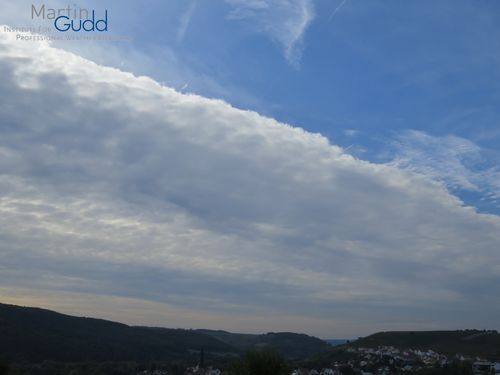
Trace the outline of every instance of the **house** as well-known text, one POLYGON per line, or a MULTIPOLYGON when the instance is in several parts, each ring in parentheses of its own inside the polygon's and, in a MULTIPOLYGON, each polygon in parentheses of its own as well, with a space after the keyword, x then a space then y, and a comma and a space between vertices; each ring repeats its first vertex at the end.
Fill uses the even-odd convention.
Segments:
POLYGON ((494 372, 494 364, 490 362, 484 361, 477 361, 472 364, 472 370, 474 375, 489 375, 492 373, 492 369, 494 372))

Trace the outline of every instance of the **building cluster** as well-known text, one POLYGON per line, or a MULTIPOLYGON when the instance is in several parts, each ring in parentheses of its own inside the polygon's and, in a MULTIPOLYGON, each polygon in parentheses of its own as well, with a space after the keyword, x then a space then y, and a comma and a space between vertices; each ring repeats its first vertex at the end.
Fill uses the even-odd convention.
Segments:
POLYGON ((496 375, 500 374, 500 363, 496 362, 482 361, 475 361, 472 366, 472 370, 474 375, 496 375))
MULTIPOLYGON (((473 375, 500 375, 500 362, 491 362, 477 358, 469 358, 459 354, 448 356, 429 350, 407 349, 403 350, 390 346, 381 346, 377 348, 360 348, 350 347, 345 350, 345 359, 334 363, 330 367, 319 369, 296 368, 290 375, 341 375, 345 374, 366 375, 386 375, 405 374, 410 375, 429 368, 444 368, 449 365, 461 364, 463 366, 472 366, 471 371, 473 375)), ((194 367, 187 368, 184 375, 223 375, 222 371, 216 368, 204 367, 204 354, 201 350, 199 364, 194 367)), ((136 375, 171 375, 166 370, 145 370, 136 375)))
MULTIPOLYGON (((198 367, 200 366, 194 366, 196 367, 191 367, 187 368, 184 374, 187 375, 221 375, 222 371, 218 369, 210 367, 204 368, 198 367)), ((163 370, 146 370, 136 374, 139 375, 170 375, 169 371, 163 370)))
POLYGON ((291 375, 341 375, 341 372, 337 365, 333 368, 326 368, 322 369, 319 371, 314 369, 310 370, 306 369, 297 369, 293 371, 291 375))
POLYGON ((350 359, 336 363, 330 368, 325 368, 321 370, 313 369, 297 369, 293 371, 291 375, 341 375, 345 373, 361 375, 379 375, 410 374, 415 373, 426 368, 442 368, 453 363, 459 363, 472 362, 472 371, 474 375, 500 375, 500 363, 490 362, 478 359, 466 358, 459 354, 449 357, 431 350, 419 350, 415 349, 401 350, 397 348, 389 346, 383 346, 376 348, 348 348, 347 351, 350 359))
POLYGON ((221 375, 222 373, 220 369, 210 367, 204 368, 202 368, 198 366, 190 368, 188 368, 184 375, 221 375))

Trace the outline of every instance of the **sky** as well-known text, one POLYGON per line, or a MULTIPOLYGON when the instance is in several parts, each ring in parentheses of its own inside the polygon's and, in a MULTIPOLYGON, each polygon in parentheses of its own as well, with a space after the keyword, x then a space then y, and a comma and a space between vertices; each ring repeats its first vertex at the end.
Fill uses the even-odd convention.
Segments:
MULTIPOLYGON (((500 328, 500 135, 498 102, 500 98, 500 4, 495 1, 244 0, 96 1, 79 1, 78 6, 96 10, 99 17, 108 9, 108 40, 19 40, 31 34, 0 29, 0 302, 44 307, 72 314, 106 318, 133 324, 171 327, 224 329, 239 332, 298 331, 325 338, 352 338, 383 330, 500 328)), ((48 26, 54 21, 31 19, 32 2, 0 0, 0 24, 14 28, 48 26)), ((68 7, 67 1, 44 2, 46 9, 68 7)))

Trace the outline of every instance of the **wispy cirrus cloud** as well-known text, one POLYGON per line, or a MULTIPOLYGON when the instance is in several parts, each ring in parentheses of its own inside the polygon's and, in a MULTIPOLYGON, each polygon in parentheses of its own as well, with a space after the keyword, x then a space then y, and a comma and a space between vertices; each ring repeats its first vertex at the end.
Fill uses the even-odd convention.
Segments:
POLYGON ((333 11, 330 15, 328 19, 328 21, 331 21, 340 10, 344 7, 348 0, 341 0, 341 2, 339 4, 333 11))
POLYGON ((442 183, 451 189, 460 189, 480 193, 484 198, 497 202, 500 197, 500 170, 498 166, 498 159, 484 157, 485 152, 475 143, 464 138, 452 135, 440 136, 433 136, 422 131, 411 130, 400 134, 392 144, 395 152, 394 159, 390 164, 398 167, 422 174, 442 183))
POLYGON ((188 5, 186 9, 179 19, 179 25, 177 31, 177 42, 180 43, 184 38, 187 31, 192 18, 197 6, 196 1, 192 0, 188 5))
POLYGON ((227 3, 231 5, 232 9, 228 15, 229 19, 238 20, 246 20, 255 31, 263 33, 273 40, 281 45, 285 58, 291 65, 295 66, 299 65, 302 53, 304 35, 308 27, 314 18, 314 6, 312 0, 226 0, 227 3))

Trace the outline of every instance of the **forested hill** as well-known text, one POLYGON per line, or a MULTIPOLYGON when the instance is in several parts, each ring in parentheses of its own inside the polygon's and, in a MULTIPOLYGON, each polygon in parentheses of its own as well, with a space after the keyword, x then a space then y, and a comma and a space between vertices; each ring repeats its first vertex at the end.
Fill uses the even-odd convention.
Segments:
POLYGON ((162 361, 196 359, 201 347, 206 354, 221 357, 227 356, 232 358, 249 348, 259 348, 275 350, 292 359, 304 358, 328 349, 328 345, 317 338, 291 333, 283 333, 259 335, 243 335, 220 331, 174 329, 130 326, 105 320, 70 316, 43 309, 0 304, 0 356, 11 362, 29 362, 33 363, 48 360, 63 362, 104 361, 162 361))
POLYGON ((430 349, 443 354, 451 354, 460 353, 466 355, 488 357, 486 358, 496 357, 500 358, 500 334, 496 331, 474 330, 458 330, 454 331, 418 331, 412 332, 408 331, 388 332, 380 332, 357 340, 350 345, 363 348, 364 347, 393 346, 399 348, 409 348, 426 350, 430 349))
POLYGON ((43 309, 0 304, 0 352, 3 357, 11 361, 20 361, 37 362, 45 360, 51 360, 64 362, 71 361, 121 361, 130 360, 135 361, 166 360, 184 357, 191 350, 199 351, 201 346, 210 352, 235 353, 234 348, 210 336, 189 330, 139 327, 133 327, 123 324, 99 319, 75 317, 66 315, 43 309))
POLYGON ((277 351, 281 354, 289 359, 305 359, 322 352, 328 351, 332 348, 328 343, 321 339, 303 334, 292 333, 288 332, 270 333, 258 335, 233 333, 224 331, 204 330, 197 331, 207 334, 224 342, 242 351, 249 349, 263 349, 261 350, 271 349, 277 351))

